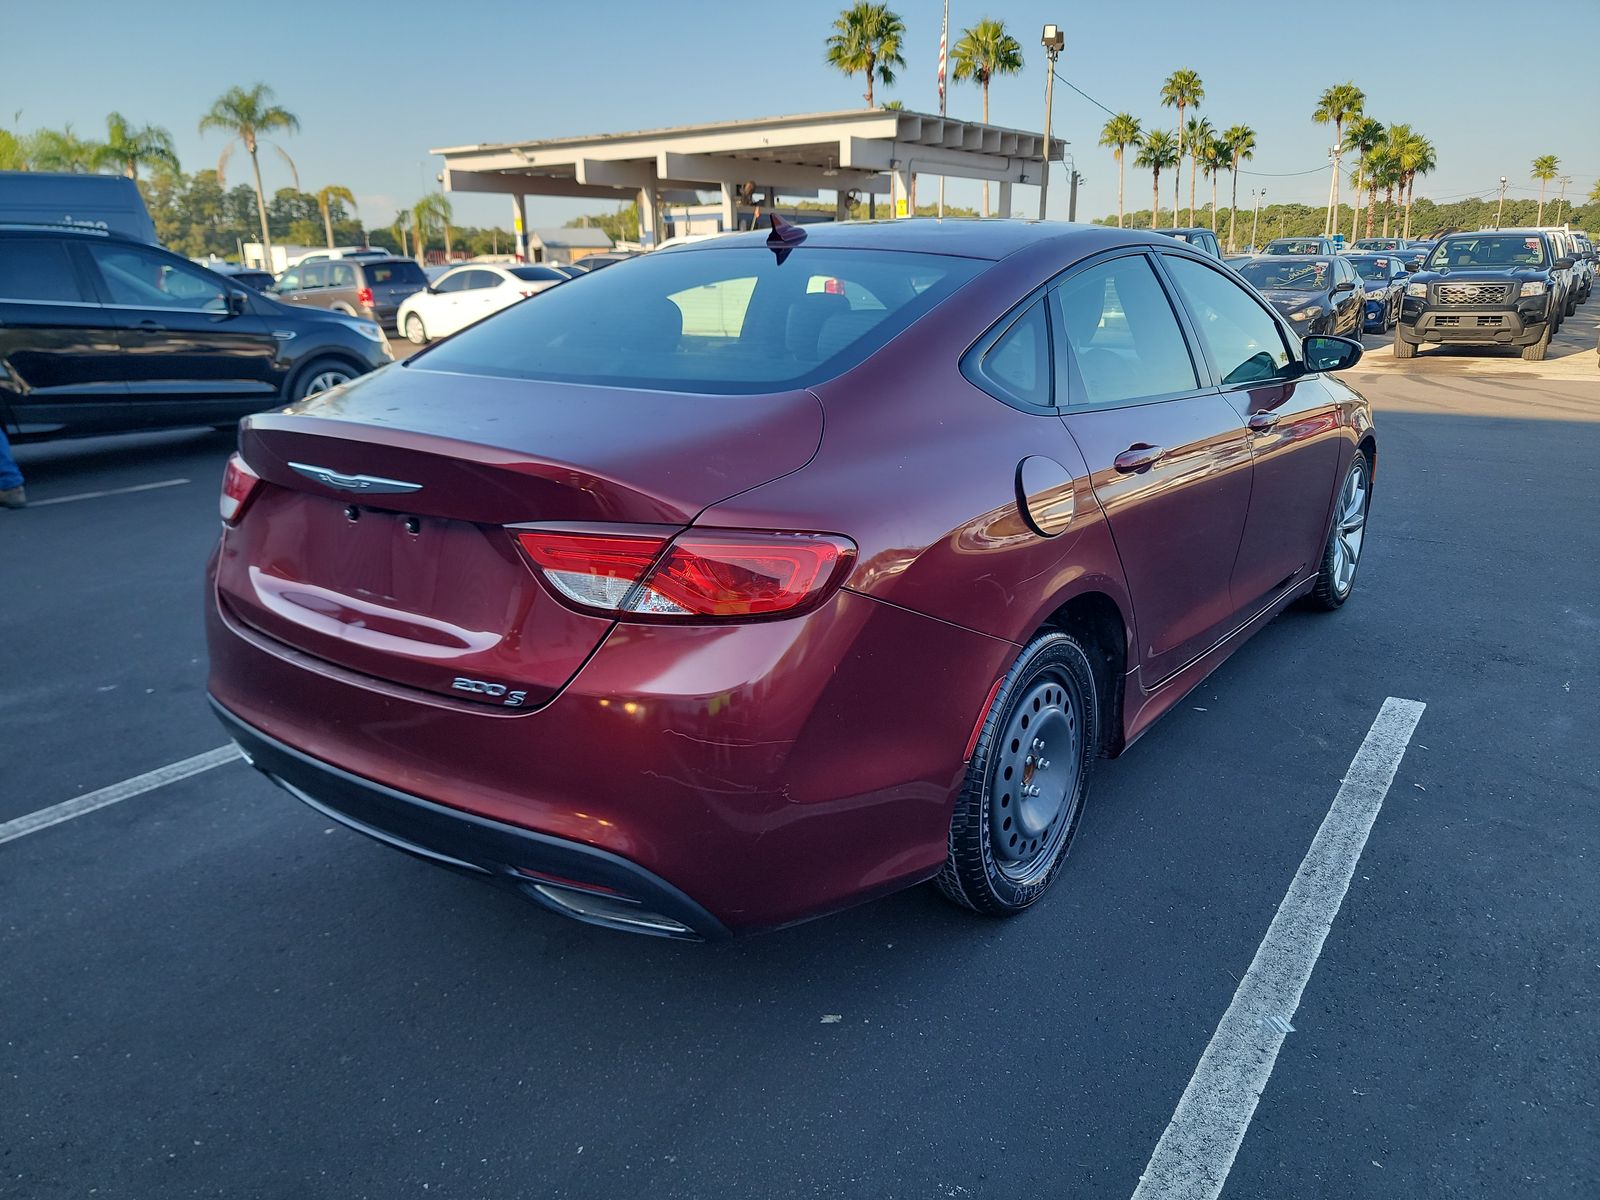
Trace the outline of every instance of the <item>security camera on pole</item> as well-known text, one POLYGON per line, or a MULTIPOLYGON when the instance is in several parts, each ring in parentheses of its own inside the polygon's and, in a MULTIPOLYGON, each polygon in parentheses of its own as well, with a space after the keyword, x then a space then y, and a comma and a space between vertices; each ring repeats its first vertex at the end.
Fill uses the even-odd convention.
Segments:
POLYGON ((1064 46, 1064 35, 1057 25, 1047 24, 1043 27, 1041 42, 1047 53, 1048 58, 1045 119, 1044 127, 1043 172, 1041 179, 1040 204, 1039 217, 1045 220, 1049 177, 1049 167, 1051 155, 1051 131, 1053 103, 1053 83, 1058 58, 1064 46))

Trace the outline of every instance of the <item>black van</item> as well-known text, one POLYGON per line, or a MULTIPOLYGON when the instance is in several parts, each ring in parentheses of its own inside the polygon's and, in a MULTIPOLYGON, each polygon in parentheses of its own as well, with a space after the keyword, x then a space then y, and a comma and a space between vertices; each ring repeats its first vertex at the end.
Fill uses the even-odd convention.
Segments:
POLYGON ((158 247, 93 229, 0 224, 0 420, 16 440, 192 425, 232 425, 242 416, 330 388, 393 361, 387 341, 375 323, 329 312, 283 304, 158 247))
POLYGON ((103 230, 149 244, 158 244, 154 224, 135 182, 123 176, 0 171, 0 223, 43 224, 103 230))

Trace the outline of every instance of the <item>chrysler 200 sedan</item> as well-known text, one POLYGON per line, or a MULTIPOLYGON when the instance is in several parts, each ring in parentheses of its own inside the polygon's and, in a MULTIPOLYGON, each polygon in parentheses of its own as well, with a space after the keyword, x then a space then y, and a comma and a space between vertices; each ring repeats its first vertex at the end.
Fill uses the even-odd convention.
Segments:
POLYGON ((1361 352, 1339 337, 1299 338, 1225 266, 1171 239, 1114 229, 1028 223, 907 221, 761 230, 641 258, 492 317, 392 368, 244 424, 222 486, 222 534, 208 570, 209 690, 221 720, 256 767, 319 812, 406 852, 509 886, 554 911, 611 928, 706 939, 785 925, 926 880, 979 913, 1016 914, 1038 899, 1067 859, 1097 757, 1117 755, 1278 612, 1297 599, 1335 610, 1350 596, 1361 554, 1377 449, 1369 404, 1332 375, 1361 352))

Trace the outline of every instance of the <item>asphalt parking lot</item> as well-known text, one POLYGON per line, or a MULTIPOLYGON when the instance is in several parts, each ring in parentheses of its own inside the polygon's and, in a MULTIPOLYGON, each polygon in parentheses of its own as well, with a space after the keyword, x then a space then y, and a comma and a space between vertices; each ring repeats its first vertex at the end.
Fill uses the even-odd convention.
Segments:
MULTIPOLYGON (((1348 378, 1377 404, 1381 444, 1366 557, 1352 602, 1333 616, 1292 609, 1246 646, 1120 760, 1102 765, 1074 855, 1052 895, 1020 919, 998 923, 953 910, 925 887, 776 934, 712 947, 663 942, 581 927, 337 829, 232 760, 0 845, 0 1196, 29 1197, 977 1197, 1130 1197, 1379 711, 1390 696, 1425 703, 1225 1184, 1228 1197, 1591 1198, 1600 1193, 1600 1037, 1594 1016, 1600 941, 1600 575, 1600 387, 1592 303, 1562 331, 1571 354, 1525 365, 1508 352, 1428 354, 1401 367, 1377 349, 1348 378)), ((18 448, 34 508, 1 515, 0 825, 224 745, 205 703, 200 570, 216 531, 216 487, 231 437, 198 431, 18 448)))

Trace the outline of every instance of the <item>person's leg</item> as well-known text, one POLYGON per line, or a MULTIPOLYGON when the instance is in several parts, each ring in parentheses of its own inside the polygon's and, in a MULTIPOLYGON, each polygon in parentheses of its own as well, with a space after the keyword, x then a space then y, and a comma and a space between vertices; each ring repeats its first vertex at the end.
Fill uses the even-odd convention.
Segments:
MULTIPOLYGON (((3 427, 0 427, 0 494, 16 492, 20 493, 23 487, 24 479, 12 455, 3 427)), ((19 494, 16 498, 21 499, 19 494)))

